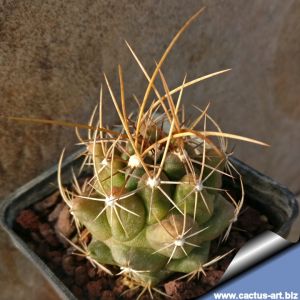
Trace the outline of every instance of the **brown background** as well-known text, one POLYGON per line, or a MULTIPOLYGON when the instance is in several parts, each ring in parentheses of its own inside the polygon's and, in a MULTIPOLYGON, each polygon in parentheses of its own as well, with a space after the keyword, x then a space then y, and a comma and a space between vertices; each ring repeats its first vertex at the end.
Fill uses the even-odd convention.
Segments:
MULTIPOLYGON (((184 99, 190 116, 196 116, 191 104, 197 104, 202 107, 211 102, 211 115, 215 117, 225 131, 256 138, 271 144, 269 149, 241 143, 236 144, 236 156, 285 185, 295 192, 300 190, 299 148, 300 116, 300 2, 296 0, 282 0, 264 1, 259 0, 161 1, 99 1, 1 0, 0 8, 0 114, 6 116, 10 115, 86 122, 89 114, 97 102, 103 71, 107 73, 113 85, 117 87, 116 67, 120 62, 125 70, 126 92, 129 106, 133 109, 135 105, 130 96, 134 93, 141 98, 146 83, 124 43, 127 39, 150 72, 154 67, 154 59, 158 60, 170 40, 186 19, 203 5, 207 6, 205 14, 190 27, 173 50, 163 69, 171 87, 179 85, 186 71, 189 79, 225 68, 233 68, 231 72, 198 85, 186 91, 184 99)), ((15 124, 0 118, 0 186, 0 195, 3 197, 56 162, 62 148, 68 144, 69 152, 74 151, 75 136, 73 130, 49 126, 15 124)), ((0 281, 1 299, 56 299, 41 277, 10 243, 5 235, 0 232, 0 281)), ((106 96, 105 109, 108 123, 118 122, 110 100, 106 96)))

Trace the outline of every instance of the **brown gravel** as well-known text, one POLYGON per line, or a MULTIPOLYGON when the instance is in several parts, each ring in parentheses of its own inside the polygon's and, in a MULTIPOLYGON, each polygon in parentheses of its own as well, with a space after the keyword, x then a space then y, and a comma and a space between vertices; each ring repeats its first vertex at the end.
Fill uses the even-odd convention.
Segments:
POLYGON ((50 214, 49 212, 48 218, 47 218, 50 223, 53 222, 55 222, 58 218, 60 214, 60 213, 65 205, 63 202, 60 202, 50 214))
POLYGON ((99 298, 101 296, 102 288, 102 281, 100 280, 96 280, 94 281, 89 281, 86 286, 87 288, 89 299, 93 300, 99 298))
POLYGON ((71 215, 70 215, 68 206, 66 205, 64 205, 61 209, 58 215, 58 217, 55 224, 55 231, 58 238, 64 242, 66 240, 61 237, 61 235, 62 235, 68 238, 70 237, 75 230, 75 226, 73 222, 72 221, 71 215))
POLYGON ((33 210, 29 209, 25 209, 27 210, 22 210, 18 216, 17 215, 16 221, 22 228, 26 230, 26 229, 30 230, 35 231, 39 228, 39 218, 36 213, 33 210))
POLYGON ((101 296, 101 300, 115 300, 117 299, 114 293, 110 290, 106 290, 102 292, 101 296))
POLYGON ((63 257, 62 262, 62 266, 64 271, 67 275, 72 276, 74 274, 75 270, 75 257, 72 255, 67 255, 63 257))
POLYGON ((37 202, 34 206, 34 209, 39 212, 43 212, 47 209, 51 208, 52 207, 60 201, 60 193, 61 192, 57 191, 56 192, 52 194, 46 198, 42 201, 37 202))

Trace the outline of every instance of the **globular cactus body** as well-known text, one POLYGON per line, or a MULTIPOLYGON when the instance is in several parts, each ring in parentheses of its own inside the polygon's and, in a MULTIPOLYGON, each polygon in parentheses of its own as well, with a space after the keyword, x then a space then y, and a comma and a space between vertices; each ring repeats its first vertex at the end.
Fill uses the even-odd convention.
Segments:
MULTIPOLYGON (((109 143, 101 142, 100 137, 95 135, 94 140, 88 144, 87 153, 92 159, 94 174, 85 193, 72 197, 71 206, 72 213, 77 220, 86 227, 93 238, 88 247, 93 259, 102 265, 112 265, 119 266, 130 278, 139 283, 155 285, 175 272, 190 273, 207 261, 209 256, 210 241, 220 236, 233 220, 235 212, 234 206, 220 194, 224 157, 216 153, 206 145, 203 141, 198 139, 198 154, 185 139, 186 147, 174 149, 179 144, 174 141, 172 147, 167 147, 165 143, 158 144, 142 158, 146 169, 139 160, 144 149, 140 148, 138 155, 127 149, 131 146, 130 141, 116 138, 109 143)), ((155 145, 158 141, 152 139, 152 143, 144 146, 155 145)), ((160 123, 151 126, 159 128, 160 123)), ((165 136, 169 133, 164 131, 165 136)))

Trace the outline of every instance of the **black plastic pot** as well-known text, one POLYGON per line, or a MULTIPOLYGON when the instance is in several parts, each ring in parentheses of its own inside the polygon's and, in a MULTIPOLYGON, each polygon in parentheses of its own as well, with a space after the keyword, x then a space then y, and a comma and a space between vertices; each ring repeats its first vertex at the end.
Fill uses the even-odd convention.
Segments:
MULTIPOLYGON (((57 277, 39 257, 31 250, 13 228, 14 221, 16 217, 21 210, 46 197, 53 193, 57 188, 57 167, 56 165, 17 190, 2 202, 0 209, 0 222, 5 231, 7 232, 16 246, 25 256, 29 258, 32 262, 50 282, 62 299, 76 299, 70 291, 57 277)), ((245 189, 246 201, 249 205, 257 209, 267 216, 269 220, 275 228, 274 232, 285 239, 298 212, 297 202, 294 195, 286 188, 260 173, 251 168, 238 160, 232 158, 232 162, 242 175, 245 189)), ((252 242, 251 254, 254 259, 248 259, 246 263, 240 262, 237 269, 226 277, 226 280, 233 276, 259 261, 260 259, 272 254, 289 245, 284 239, 279 238, 280 242, 268 242, 268 247, 273 251, 262 251, 262 242, 259 247, 254 246, 258 244, 252 242), (257 252, 253 251, 257 247, 257 252)), ((75 170, 79 168, 81 161, 78 157, 78 152, 65 159, 62 170, 62 177, 64 184, 70 183, 71 179, 71 168, 75 170)), ((224 185, 234 188, 238 191, 238 186, 231 181, 224 181, 224 185)), ((247 247, 248 242, 238 253, 243 249, 243 254, 247 251, 247 247)), ((263 240, 268 239, 267 235, 257 238, 263 240)))

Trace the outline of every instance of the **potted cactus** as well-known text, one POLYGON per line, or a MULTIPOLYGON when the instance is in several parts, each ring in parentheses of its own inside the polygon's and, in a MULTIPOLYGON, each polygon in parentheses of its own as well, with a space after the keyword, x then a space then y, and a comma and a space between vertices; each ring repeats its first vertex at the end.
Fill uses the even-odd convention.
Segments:
POLYGON ((127 115, 122 69, 119 65, 120 93, 120 106, 106 76, 105 81, 122 126, 122 130, 111 130, 104 126, 102 119, 102 87, 100 93, 99 118, 95 121, 95 109, 89 124, 89 138, 83 138, 77 133, 81 143, 85 145, 84 154, 85 158, 81 169, 93 167, 93 176, 85 180, 81 188, 75 176, 73 186, 79 187, 74 191, 69 190, 63 186, 60 171, 63 159, 62 153, 58 166, 58 178, 60 193, 68 206, 76 224, 78 236, 77 245, 69 239, 69 243, 75 248, 77 253, 85 256, 94 265, 111 275, 110 265, 119 267, 118 275, 123 274, 124 283, 133 288, 143 287, 139 297, 147 290, 163 294, 156 286, 171 275, 180 273, 184 276, 195 275, 203 270, 207 266, 226 255, 226 252, 209 262, 211 241, 220 237, 227 239, 232 225, 237 219, 243 203, 244 192, 239 199, 234 199, 230 192, 222 188, 222 176, 226 176, 239 182, 243 192, 242 177, 229 160, 227 149, 227 137, 263 145, 267 145, 255 140, 231 134, 223 133, 217 124, 207 112, 208 106, 203 110, 199 109, 199 116, 191 122, 186 122, 181 104, 183 89, 192 84, 227 71, 223 70, 186 83, 186 77, 178 88, 170 91, 161 69, 163 62, 174 43, 189 24, 200 14, 201 10, 190 19, 174 38, 159 62, 151 77, 146 72, 132 49, 128 46, 149 82, 143 101, 139 105, 138 114, 127 115), (159 76, 164 89, 162 96, 155 85, 155 79, 159 76), (152 89, 157 99, 148 104, 149 94, 152 89), (207 131, 209 125, 215 126, 215 131, 207 131))
POLYGON ((119 65, 120 93, 120 105, 106 76, 104 76, 109 93, 120 120, 121 126, 110 129, 103 124, 102 110, 103 100, 102 87, 100 92, 99 117, 96 121, 96 107, 88 125, 66 123, 57 121, 16 118, 11 119, 25 120, 73 126, 84 149, 81 154, 84 158, 78 177, 85 169, 92 175, 79 180, 73 175, 73 188, 68 188, 62 180, 63 152, 59 160, 57 175, 60 193, 67 206, 76 226, 76 236, 69 238, 62 236, 74 249, 77 254, 85 257, 94 266, 110 275, 122 275, 123 283, 133 289, 139 289, 138 300, 147 290, 153 298, 168 296, 159 288, 159 284, 170 277, 192 277, 204 271, 206 267, 225 257, 228 252, 211 257, 211 241, 217 239, 226 240, 230 234, 232 226, 238 217, 244 202, 244 194, 243 179, 237 167, 233 164, 228 151, 228 139, 236 139, 261 145, 265 144, 255 140, 223 132, 215 121, 208 113, 209 104, 204 110, 196 108, 200 113, 195 120, 186 122, 182 102, 184 89, 193 84, 228 71, 223 70, 189 81, 184 78, 182 84, 177 88, 170 90, 161 68, 166 57, 179 37, 191 23, 202 13, 202 9, 186 22, 170 43, 151 76, 146 71, 130 46, 127 44, 138 64, 149 82, 142 101, 137 101, 138 108, 137 113, 127 114, 122 69, 119 65), (240 193, 234 193, 221 185, 225 177, 239 186, 240 193), (160 78, 163 88, 163 94, 155 86, 156 78, 160 78), (83 138, 79 132, 80 128, 88 128, 88 136, 83 138), (150 102, 149 97, 152 90, 157 98, 150 102))

